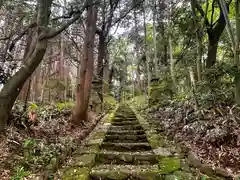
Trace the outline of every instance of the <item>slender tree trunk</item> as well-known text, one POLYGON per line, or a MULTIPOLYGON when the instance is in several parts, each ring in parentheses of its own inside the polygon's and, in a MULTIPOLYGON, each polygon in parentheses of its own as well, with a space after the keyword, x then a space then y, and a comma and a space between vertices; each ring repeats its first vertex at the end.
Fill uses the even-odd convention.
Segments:
POLYGON ((150 89, 151 83, 151 77, 150 64, 148 55, 147 42, 147 32, 146 21, 145 6, 143 10, 144 16, 144 42, 145 48, 144 46, 145 50, 144 52, 145 54, 145 65, 147 76, 147 83, 146 94, 148 98, 149 96, 150 89))
POLYGON ((175 70, 174 72, 174 62, 173 58, 172 45, 171 35, 169 35, 169 49, 170 63, 170 70, 171 76, 173 83, 173 89, 177 88, 176 87, 175 70))
MULTIPOLYGON (((76 108, 75 113, 73 117, 73 120, 75 124, 80 124, 82 121, 87 120, 87 114, 89 99, 91 91, 92 80, 93 74, 93 69, 94 59, 93 54, 94 44, 94 40, 96 29, 97 14, 96 7, 92 6, 89 6, 87 12, 87 22, 86 33, 84 41, 84 47, 83 60, 81 64, 80 71, 80 75, 79 96, 79 104, 76 108)), ((91 2, 88 3, 92 4, 91 2)))
POLYGON ((191 82, 191 86, 193 87, 191 87, 193 95, 195 102, 196 109, 198 110, 199 106, 199 105, 195 91, 196 91, 196 84, 194 75, 193 68, 191 67, 189 67, 189 73, 191 82))
POLYGON ((98 89, 100 97, 100 99, 103 103, 103 69, 104 69, 103 65, 103 61, 105 57, 105 37, 103 33, 105 32, 102 31, 99 35, 98 53, 97 69, 98 85, 98 89))
POLYGON ((106 48, 105 59, 104 68, 103 77, 104 81, 103 86, 103 95, 109 94, 109 83, 108 85, 109 79, 108 80, 109 76, 109 54, 106 48))
POLYGON ((135 32, 135 54, 136 52, 135 57, 137 62, 136 66, 137 65, 136 75, 137 81, 136 86, 137 88, 142 90, 141 87, 140 79, 139 64, 140 59, 139 58, 139 41, 138 37, 139 39, 138 34, 139 33, 138 30, 137 15, 136 9, 134 9, 134 24, 135 28, 134 26, 135 32))
POLYGON ((201 28, 200 30, 200 25, 197 24, 197 17, 195 9, 196 9, 196 4, 195 0, 191 0, 191 6, 193 14, 193 18, 194 26, 197 28, 195 33, 196 37, 197 45, 197 56, 198 56, 196 61, 197 73, 197 78, 198 76, 197 80, 200 81, 201 79, 201 73, 202 63, 201 65, 202 61, 202 39, 200 34, 201 28))
POLYGON ((154 53, 154 66, 153 70, 154 68, 154 73, 153 73, 156 78, 158 76, 157 72, 158 66, 157 51, 157 47, 156 36, 156 4, 155 0, 152 2, 154 3, 153 14, 153 37, 154 53))
POLYGON ((30 93, 31 87, 31 83, 32 79, 31 76, 28 80, 28 85, 25 97, 24 104, 23 112, 26 112, 27 110, 27 105, 30 93))

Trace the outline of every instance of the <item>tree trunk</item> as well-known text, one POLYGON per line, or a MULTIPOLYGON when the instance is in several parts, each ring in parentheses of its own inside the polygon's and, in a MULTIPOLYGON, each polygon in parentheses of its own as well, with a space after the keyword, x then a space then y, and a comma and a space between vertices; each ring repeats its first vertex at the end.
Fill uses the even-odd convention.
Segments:
POLYGON ((39 65, 46 51, 47 45, 48 44, 44 41, 38 43, 36 48, 34 52, 28 61, 25 66, 24 66, 17 72, 15 74, 4 86, 0 93, 0 131, 3 131, 4 129, 10 114, 10 112, 15 101, 21 89, 25 82, 34 71, 38 65, 39 65))
MULTIPOLYGON (((30 77, 42 60, 47 48, 47 40, 38 40, 35 47, 34 48, 33 53, 29 54, 26 58, 26 62, 4 85, 0 93, 0 131, 4 131, 5 127, 10 115, 12 107, 24 84, 29 77, 30 77)), ((52 0, 47 1, 43 0, 39 0, 38 11, 38 16, 37 23, 40 28, 45 27, 48 25, 50 10, 52 4, 52 0)), ((38 29, 37 36, 38 37, 42 34, 42 30, 38 29)))
POLYGON ((105 57, 104 67, 103 74, 103 78, 104 82, 103 83, 103 95, 107 95, 109 92, 109 83, 108 85, 109 77, 109 54, 106 48, 105 57))
POLYGON ((151 80, 151 76, 150 65, 149 65, 150 63, 147 51, 148 51, 147 44, 147 33, 146 20, 145 7, 143 7, 144 28, 144 46, 145 52, 144 50, 145 55, 144 53, 146 59, 145 60, 145 65, 147 77, 147 82, 146 95, 149 99, 150 86, 151 80))
POLYGON ((105 57, 105 37, 103 33, 103 30, 99 35, 98 53, 98 58, 97 69, 98 85, 97 83, 99 93, 98 94, 100 95, 100 99, 103 103, 103 69, 104 69, 103 65, 103 61, 105 57))
POLYGON ((206 68, 211 68, 216 62, 217 51, 218 45, 218 39, 213 36, 216 36, 211 34, 207 36, 209 37, 208 47, 208 52, 206 62, 206 68))
POLYGON ((152 2, 154 3, 154 7, 152 11, 153 11, 153 37, 154 53, 154 71, 153 75, 156 77, 158 77, 158 71, 157 73, 158 68, 157 55, 157 48, 156 33, 156 4, 155 0, 152 2))
MULTIPOLYGON (((94 59, 93 55, 94 45, 94 40, 96 29, 97 12, 95 7, 91 6, 89 6, 87 12, 87 22, 86 33, 84 41, 84 47, 83 60, 81 64, 80 71, 80 75, 79 94, 79 103, 76 107, 75 113, 73 117, 73 122, 76 124, 81 124, 82 121, 87 120, 87 114, 89 99, 91 91, 93 72, 94 59)), ((92 4, 91 2, 88 3, 92 4)))
POLYGON ((172 45, 171 35, 169 35, 169 49, 170 63, 170 70, 171 76, 173 83, 173 89, 175 92, 176 84, 175 74, 174 67, 174 62, 173 58, 172 45))

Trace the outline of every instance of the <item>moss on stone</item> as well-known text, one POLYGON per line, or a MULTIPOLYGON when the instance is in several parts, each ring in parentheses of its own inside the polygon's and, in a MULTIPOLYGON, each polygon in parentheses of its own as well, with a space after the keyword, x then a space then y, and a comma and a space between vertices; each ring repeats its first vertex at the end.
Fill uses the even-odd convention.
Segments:
POLYGON ((95 162, 95 159, 96 155, 94 154, 83 154, 85 155, 76 156, 74 157, 74 161, 73 166, 91 167, 95 162))
POLYGON ((88 168, 72 167, 67 169, 64 172, 62 177, 60 178, 63 180, 88 180, 89 178, 90 170, 88 168))
POLYGON ((177 178, 179 180, 191 180, 195 178, 189 173, 182 171, 177 171, 173 173, 177 178))
POLYGON ((91 154, 95 154, 98 153, 99 149, 99 144, 94 144, 92 145, 86 145, 83 147, 76 150, 73 154, 73 156, 76 156, 84 154, 89 154, 87 153, 91 154))
POLYGON ((105 134, 106 133, 102 131, 98 131, 94 133, 93 138, 94 139, 99 139, 104 138, 105 134))
POLYGON ((163 174, 168 174, 175 171, 179 170, 181 166, 180 163, 180 159, 179 159, 175 157, 163 157, 165 158, 161 158, 159 159, 159 163, 160 173, 163 174))
POLYGON ((92 177, 96 177, 105 179, 109 178, 107 179, 118 180, 122 180, 127 178, 128 177, 128 173, 119 171, 110 171, 106 170, 102 169, 104 170, 92 171, 91 175, 92 177))
POLYGON ((93 139, 89 140, 88 145, 99 145, 100 147, 101 142, 102 144, 103 138, 98 138, 100 139, 93 139))
POLYGON ((150 170, 152 171, 138 172, 136 173, 135 176, 137 179, 150 180, 155 180, 158 173, 158 171, 156 170, 150 170))

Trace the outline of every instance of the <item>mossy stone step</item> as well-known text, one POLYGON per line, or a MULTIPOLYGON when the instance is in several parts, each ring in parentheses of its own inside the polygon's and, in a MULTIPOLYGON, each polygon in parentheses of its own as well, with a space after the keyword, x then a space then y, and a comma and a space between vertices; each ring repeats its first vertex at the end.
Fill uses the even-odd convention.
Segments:
POLYGON ((123 120, 127 119, 128 120, 135 120, 138 118, 135 116, 115 116, 114 120, 123 120))
POLYGON ((126 152, 108 151, 100 151, 97 156, 96 159, 96 164, 125 164, 138 165, 142 165, 146 164, 148 165, 153 164, 157 164, 158 162, 155 155, 152 151, 140 152, 126 152))
POLYGON ((112 125, 117 126, 130 125, 136 125, 140 123, 136 120, 132 121, 128 121, 114 122, 113 120, 112 125))
POLYGON ((132 121, 138 121, 137 118, 116 118, 111 121, 113 122, 119 122, 132 121))
POLYGON ((154 180, 158 173, 158 166, 156 165, 140 165, 136 166, 128 165, 102 165, 94 167, 91 171, 90 178, 91 179, 100 180, 126 180, 130 179, 139 180, 154 180))
POLYGON ((132 119, 136 119, 137 117, 137 116, 133 114, 131 115, 124 114, 120 115, 121 114, 116 114, 115 117, 117 119, 122 119, 120 118, 126 119, 124 118, 132 119))
POLYGON ((151 145, 150 147, 149 143, 116 143, 104 142, 103 144, 102 142, 101 149, 105 149, 115 151, 124 152, 129 151, 127 152, 142 151, 150 151, 151 149, 151 145))
POLYGON ((130 130, 144 130, 142 126, 140 125, 126 125, 124 126, 111 126, 109 129, 109 131, 115 131, 130 130))
POLYGON ((145 133, 145 131, 143 130, 125 130, 121 131, 108 131, 106 135, 127 135, 125 134, 132 135, 144 135, 145 133))
POLYGON ((108 141, 121 140, 119 141, 123 140, 122 141, 126 140, 141 141, 147 139, 146 135, 145 134, 143 135, 106 135, 104 141, 104 142, 108 141))

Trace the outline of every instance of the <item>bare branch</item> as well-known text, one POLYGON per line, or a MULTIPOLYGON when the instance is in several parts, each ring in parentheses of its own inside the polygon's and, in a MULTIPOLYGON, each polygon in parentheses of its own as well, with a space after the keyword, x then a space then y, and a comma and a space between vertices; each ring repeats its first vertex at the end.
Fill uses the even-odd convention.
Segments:
POLYGON ((10 53, 13 49, 17 41, 19 41, 29 30, 29 29, 33 28, 37 26, 37 24, 38 23, 34 22, 28 26, 14 39, 13 40, 9 48, 10 53))
POLYGON ((129 10, 115 21, 112 25, 115 25, 116 24, 127 16, 131 11, 144 2, 144 0, 142 0, 132 6, 129 10))
POLYGON ((45 34, 40 37, 40 40, 53 38, 54 37, 61 33, 62 32, 66 29, 72 24, 78 20, 81 16, 84 11, 89 5, 87 0, 86 0, 81 10, 78 11, 72 14, 73 16, 74 14, 74 17, 68 21, 63 24, 62 26, 57 29, 53 28, 49 30, 49 32, 45 34))

